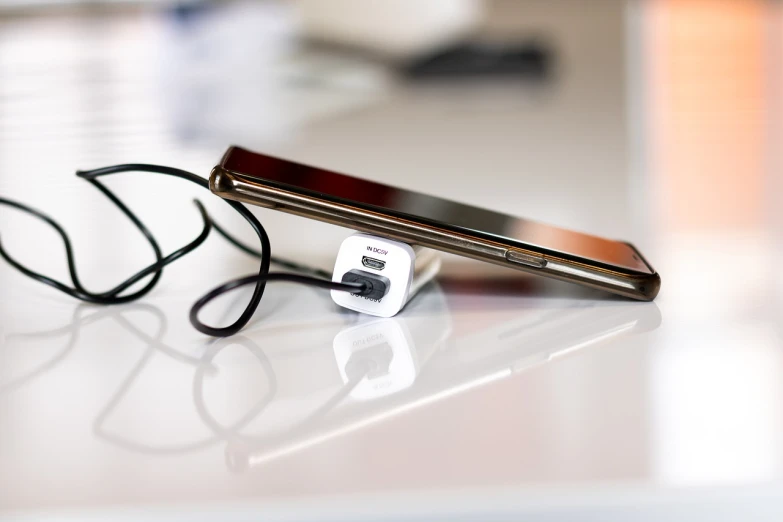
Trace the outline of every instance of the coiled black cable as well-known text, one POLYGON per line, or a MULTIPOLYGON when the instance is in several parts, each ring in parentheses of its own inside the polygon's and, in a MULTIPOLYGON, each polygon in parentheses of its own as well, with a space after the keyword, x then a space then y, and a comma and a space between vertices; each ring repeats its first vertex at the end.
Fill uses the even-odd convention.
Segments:
POLYGON ((360 294, 367 290, 365 285, 356 283, 336 283, 328 280, 330 274, 320 270, 308 269, 296 263, 272 257, 269 238, 264 228, 254 215, 241 203, 224 200, 248 222, 262 243, 259 251, 242 243, 213 222, 203 205, 197 200, 193 200, 203 220, 202 232, 192 241, 168 255, 164 256, 154 236, 144 224, 119 198, 96 178, 126 172, 142 172, 162 174, 186 180, 208 189, 208 180, 189 172, 171 167, 146 164, 124 164, 84 171, 77 171, 76 175, 89 182, 105 195, 134 225, 145 237, 154 252, 156 261, 106 292, 95 293, 87 290, 80 281, 75 263, 72 244, 67 233, 54 219, 29 206, 0 196, 0 205, 6 205, 36 217, 51 226, 59 235, 64 245, 72 287, 66 284, 25 267, 7 252, 0 241, 0 256, 21 273, 32 279, 48 285, 74 298, 90 303, 106 305, 127 303, 145 296, 156 286, 162 275, 163 268, 194 250, 204 242, 213 228, 234 246, 260 259, 259 273, 230 281, 212 290, 197 301, 190 310, 190 322, 199 332, 216 337, 226 337, 236 334, 248 323, 258 307, 268 281, 286 281, 360 294), (219 296, 250 283, 256 285, 246 308, 235 322, 225 327, 212 327, 200 321, 198 317, 199 311, 211 301, 219 296), (317 277, 298 274, 270 273, 269 266, 273 262, 291 269, 310 272, 317 277), (151 279, 140 289, 129 294, 119 295, 149 275, 151 279))

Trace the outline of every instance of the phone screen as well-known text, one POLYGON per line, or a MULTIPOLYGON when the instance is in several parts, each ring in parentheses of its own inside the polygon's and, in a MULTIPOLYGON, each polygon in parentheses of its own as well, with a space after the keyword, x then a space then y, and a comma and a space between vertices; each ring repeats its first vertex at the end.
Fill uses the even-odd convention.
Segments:
POLYGON ((262 180, 289 190, 308 193, 334 202, 345 203, 375 211, 380 210, 406 219, 435 225, 447 229, 501 240, 505 243, 517 243, 520 247, 533 246, 556 253, 580 257, 614 266, 648 274, 652 272, 632 247, 624 243, 568 230, 433 196, 394 187, 249 151, 238 147, 232 147, 223 159, 222 166, 229 171, 262 180))

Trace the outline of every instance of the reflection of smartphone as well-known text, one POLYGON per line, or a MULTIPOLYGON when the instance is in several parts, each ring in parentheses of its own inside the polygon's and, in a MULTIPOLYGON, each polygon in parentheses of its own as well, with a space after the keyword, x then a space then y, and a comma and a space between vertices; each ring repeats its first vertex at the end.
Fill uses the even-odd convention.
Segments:
POLYGON ((571 231, 466 205, 252 152, 232 146, 211 174, 210 189, 220 196, 319 220, 512 268, 602 289, 634 299, 651 300, 658 294, 661 278, 646 262, 640 253, 630 244, 571 231))
MULTIPOLYGON (((539 314, 537 309, 532 317, 521 317, 509 323, 495 325, 470 337, 449 339, 448 349, 438 350, 401 390, 385 395, 356 397, 353 392, 363 385, 369 384, 366 379, 352 383, 344 377, 345 386, 336 392, 319 407, 305 407, 301 397, 280 405, 289 420, 298 411, 308 412, 304 420, 274 431, 267 419, 258 437, 230 441, 226 452, 228 464, 235 472, 251 468, 377 424, 509 377, 582 349, 618 341, 623 338, 654 330, 661 322, 660 312, 655 304, 599 304, 587 301, 581 303, 572 301, 539 314)), ((369 321, 363 325, 367 330, 363 336, 354 327, 347 328, 335 337, 336 349, 343 335, 359 339, 378 338, 387 325, 419 318, 425 321, 433 317, 442 317, 449 312, 432 309, 419 316, 415 315, 369 321)), ((437 338, 440 328, 444 336, 449 334, 451 322, 435 325, 435 330, 422 328, 408 336, 400 336, 392 362, 405 349, 428 344, 420 335, 437 338)), ((350 358, 336 354, 338 365, 350 365, 350 358)), ((421 297, 434 298, 440 290, 433 287, 421 297)), ((384 357, 376 357, 376 362, 384 361, 384 357)), ((341 375, 347 374, 347 368, 341 369, 341 375)))

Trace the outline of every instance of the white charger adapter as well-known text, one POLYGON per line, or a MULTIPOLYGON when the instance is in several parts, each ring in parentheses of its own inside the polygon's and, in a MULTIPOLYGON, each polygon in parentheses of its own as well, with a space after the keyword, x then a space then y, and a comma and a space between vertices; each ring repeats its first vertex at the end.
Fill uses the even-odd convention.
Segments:
POLYGON ((343 240, 336 260, 332 280, 336 282, 363 282, 371 288, 364 296, 340 291, 331 291, 333 302, 345 308, 378 317, 391 317, 397 314, 425 283, 431 280, 440 270, 441 262, 437 253, 429 249, 377 236, 361 233, 357 233, 343 240))

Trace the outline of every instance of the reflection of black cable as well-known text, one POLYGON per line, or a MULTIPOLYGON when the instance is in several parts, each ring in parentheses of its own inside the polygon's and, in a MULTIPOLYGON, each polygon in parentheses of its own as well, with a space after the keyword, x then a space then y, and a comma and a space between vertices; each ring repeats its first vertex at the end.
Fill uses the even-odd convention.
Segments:
MULTIPOLYGON (((93 433, 98 437, 110 442, 127 450, 147 454, 180 454, 198 450, 215 443, 219 439, 211 437, 187 444, 175 446, 152 446, 132 441, 121 436, 103 430, 103 426, 110 414, 115 409, 156 351, 160 350, 170 355, 176 352, 162 342, 162 338, 165 334, 167 327, 165 316, 155 307, 146 308, 159 320, 159 326, 154 335, 147 334, 125 319, 118 316, 118 321, 126 330, 146 343, 148 348, 146 352, 124 380, 115 393, 99 413, 93 423, 93 433)), ((179 354, 176 358, 195 365, 199 364, 199 360, 179 354)))
MULTIPOLYGON (((231 339, 245 347, 259 358, 267 375, 269 387, 266 397, 244 416, 230 427, 223 426, 211 415, 206 407, 203 395, 203 372, 200 366, 196 373, 193 385, 193 399, 198 413, 204 423, 218 436, 228 442, 226 449, 226 464, 230 471, 238 472, 247 470, 248 464, 248 455, 257 447, 277 442, 281 438, 289 438, 308 431, 314 423, 332 411, 363 381, 371 369, 370 365, 363 365, 364 372, 358 372, 324 403, 317 408, 295 426, 280 435, 269 437, 254 435, 245 435, 239 432, 257 418, 274 398, 277 391, 277 382, 275 373, 260 348, 246 338, 231 339)), ((211 362, 215 356, 225 346, 219 346, 204 356, 203 362, 211 362)))
POLYGON ((66 357, 75 347, 79 337, 80 328, 83 322, 90 322, 101 313, 94 313, 86 318, 81 318, 81 312, 84 308, 80 306, 75 308, 73 314, 71 323, 68 326, 44 332, 10 334, 7 339, 21 338, 44 337, 55 337, 63 333, 71 332, 71 335, 65 347, 57 353, 54 357, 18 378, 5 383, 0 383, 0 393, 5 393, 18 389, 28 382, 51 369, 66 357), (77 321, 77 314, 79 317, 77 321))
POLYGON ((277 378, 268 359, 261 349, 256 344, 246 337, 237 337, 228 342, 214 345, 202 358, 202 365, 197 368, 192 387, 194 404, 203 422, 218 436, 222 438, 235 435, 257 417, 275 397, 277 392, 277 378), (244 347, 258 359, 267 378, 268 390, 264 397, 238 421, 229 427, 225 427, 218 423, 208 411, 204 399, 204 370, 212 362, 214 358, 223 348, 228 345, 238 344, 244 347))
POLYGON ((205 448, 219 442, 229 435, 242 429, 260 415, 273 399, 277 391, 277 380, 270 363, 261 349, 247 338, 241 337, 215 344, 199 361, 191 360, 187 362, 198 362, 193 384, 193 395, 194 403, 201 419, 207 424, 212 434, 200 440, 176 446, 153 446, 129 440, 117 434, 113 434, 104 430, 103 426, 111 413, 115 409, 157 349, 168 348, 160 339, 165 327, 160 329, 154 337, 144 333, 129 322, 123 321, 123 326, 147 343, 150 348, 125 379, 113 396, 96 418, 93 424, 93 432, 99 437, 126 450, 151 455, 171 455, 187 453, 205 448), (228 344, 240 344, 257 358, 268 380, 268 390, 242 418, 229 427, 223 427, 208 414, 203 397, 203 379, 208 370, 214 368, 211 361, 228 344))
MULTIPOLYGON (((116 205, 146 238, 155 254, 156 261, 107 292, 93 293, 85 289, 78 277, 70 238, 62 227, 50 217, 32 207, 1 197, 0 204, 12 207, 34 216, 51 226, 60 236, 64 244, 72 287, 27 268, 10 256, 0 242, 0 256, 25 275, 82 301, 99 304, 118 304, 133 301, 145 295, 153 289, 161 277, 163 268, 196 248, 204 242, 213 227, 231 243, 247 253, 260 258, 261 262, 258 275, 238 279, 215 289, 198 301, 189 314, 191 323, 199 332, 218 337, 230 336, 241 330, 249 321, 259 304, 267 281, 287 281, 360 294, 368 290, 365 284, 334 283, 322 277, 330 275, 324 271, 309 269, 320 278, 294 274, 269 274, 269 266, 272 261, 269 238, 264 228, 251 212, 240 203, 226 200, 251 226, 261 242, 261 250, 257 251, 238 241, 220 227, 215 225, 200 202, 195 201, 204 223, 202 231, 197 238, 185 246, 164 257, 156 240, 149 230, 128 207, 97 179, 103 176, 133 171, 162 174, 186 180, 208 189, 209 185, 207 180, 189 172, 175 168, 144 164, 125 164, 77 172, 77 176, 91 183, 116 205), (248 284, 255 284, 253 294, 246 308, 235 322, 225 327, 212 327, 201 322, 198 317, 198 311, 211 300, 224 293, 248 284), (124 295, 120 294, 147 276, 153 276, 144 287, 132 293, 124 295)), ((287 268, 302 269, 299 264, 281 260, 275 260, 287 268)))
POLYGON ((7 339, 53 338, 70 333, 70 337, 64 348, 53 357, 22 376, 8 382, 0 383, 0 393, 9 392, 19 388, 44 373, 50 370, 66 357, 73 350, 77 344, 82 328, 108 317, 115 320, 149 345, 177 360, 192 364, 198 363, 198 359, 187 356, 155 340, 137 328, 122 315, 129 312, 140 311, 148 312, 157 318, 161 326, 155 337, 162 337, 166 331, 166 322, 162 313, 155 306, 144 304, 133 304, 120 309, 100 309, 86 316, 82 316, 82 311, 91 309, 84 306, 79 306, 74 309, 71 322, 65 326, 38 332, 10 333, 7 339))

